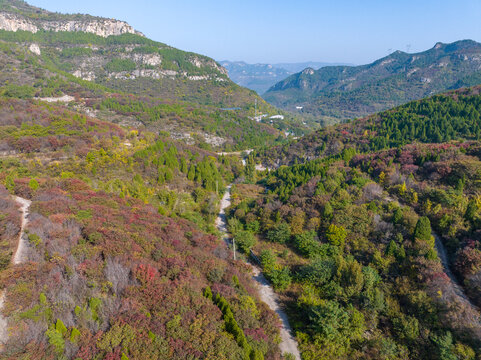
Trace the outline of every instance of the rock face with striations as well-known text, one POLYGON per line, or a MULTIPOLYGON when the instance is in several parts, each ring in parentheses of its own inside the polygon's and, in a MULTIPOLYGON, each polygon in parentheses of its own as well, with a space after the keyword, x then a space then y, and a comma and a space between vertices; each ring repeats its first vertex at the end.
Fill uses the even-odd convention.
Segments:
POLYGON ((106 37, 113 35, 120 35, 128 33, 142 35, 125 22, 111 19, 95 18, 88 18, 76 20, 34 20, 24 16, 12 13, 4 12, 0 12, 0 30, 15 31, 21 30, 35 33, 40 30, 53 31, 85 32, 95 34, 99 36, 106 37))

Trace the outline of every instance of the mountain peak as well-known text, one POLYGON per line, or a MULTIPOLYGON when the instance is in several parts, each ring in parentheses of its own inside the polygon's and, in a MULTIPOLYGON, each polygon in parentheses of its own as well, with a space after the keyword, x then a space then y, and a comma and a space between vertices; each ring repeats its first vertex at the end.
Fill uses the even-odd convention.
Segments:
POLYGON ((314 75, 315 71, 312 67, 309 67, 305 69, 302 72, 302 74, 307 75, 314 75))
POLYGON ((481 63, 481 44, 471 40, 462 40, 448 44, 437 42, 433 48, 412 54, 398 50, 369 64, 357 66, 324 67, 314 72, 308 68, 287 78, 271 87, 264 95, 265 99, 275 105, 290 110, 298 106, 304 106, 304 113, 324 117, 327 121, 344 120, 367 115, 397 105, 447 90, 478 84, 478 74, 481 63))

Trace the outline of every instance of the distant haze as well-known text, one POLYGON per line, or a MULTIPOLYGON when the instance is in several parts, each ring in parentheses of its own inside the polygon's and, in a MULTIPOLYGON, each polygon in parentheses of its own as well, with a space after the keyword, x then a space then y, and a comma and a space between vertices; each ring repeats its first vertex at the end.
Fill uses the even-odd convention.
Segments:
POLYGON ((246 87, 255 91, 259 94, 263 94, 272 86, 288 77, 288 76, 308 68, 318 69, 325 66, 344 65, 351 65, 349 64, 317 62, 289 63, 267 64, 251 64, 241 61, 232 61, 224 60, 218 62, 228 70, 230 78, 239 85, 246 87))
POLYGON ((341 0, 337 1, 317 0, 290 1, 286 0, 243 1, 183 0, 179 1, 123 0, 86 0, 82 1, 48 0, 31 0, 32 4, 54 11, 76 13, 88 13, 99 16, 114 17, 128 22, 151 38, 185 50, 201 53, 217 59, 240 59, 250 63, 303 62, 307 60, 364 64, 385 56, 395 50, 414 52, 429 48, 438 41, 447 43, 462 39, 481 41, 481 0, 415 0, 391 1, 369 0, 341 0))

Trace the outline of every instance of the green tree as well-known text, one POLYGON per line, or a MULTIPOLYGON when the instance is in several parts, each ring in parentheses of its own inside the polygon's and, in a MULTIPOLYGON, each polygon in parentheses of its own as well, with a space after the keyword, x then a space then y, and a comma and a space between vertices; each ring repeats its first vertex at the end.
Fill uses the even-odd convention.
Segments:
POLYGON ((291 283, 292 279, 289 268, 285 267, 275 266, 272 270, 266 273, 267 276, 276 290, 285 290, 291 283))
POLYGON ((296 247, 303 256, 313 257, 321 252, 321 243, 317 240, 316 231, 312 230, 313 231, 304 232, 295 236, 294 239, 294 243, 296 247))
POLYGON ((290 228, 288 224, 286 222, 282 222, 274 227, 272 230, 268 231, 266 236, 269 241, 283 244, 289 241, 291 234, 290 228))
POLYGON ((472 198, 469 202, 465 213, 464 216, 465 219, 470 222, 474 222, 476 220, 478 211, 478 207, 475 200, 473 199, 472 198))
POLYGON ((253 233, 249 231, 240 231, 236 233, 235 238, 236 243, 237 243, 239 248, 245 253, 249 253, 251 248, 256 244, 256 239, 253 233))
POLYGON ((431 226, 430 221, 426 216, 421 216, 418 220, 415 227, 414 234, 414 239, 416 239, 429 242, 431 240, 432 234, 431 226))
POLYGON ((35 191, 39 188, 39 184, 36 179, 31 179, 29 182, 29 187, 34 191, 35 191))
POLYGON ((340 247, 341 249, 344 247, 345 239, 347 235, 347 232, 344 227, 340 226, 336 226, 335 224, 331 224, 326 232, 326 237, 328 241, 331 245, 340 247))

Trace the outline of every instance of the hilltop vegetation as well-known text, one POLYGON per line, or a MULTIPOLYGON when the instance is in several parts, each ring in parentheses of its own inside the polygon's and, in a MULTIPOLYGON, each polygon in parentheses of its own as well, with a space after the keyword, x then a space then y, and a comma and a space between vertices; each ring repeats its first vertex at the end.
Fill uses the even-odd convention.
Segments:
MULTIPOLYGON (((294 132, 303 132, 300 121, 287 116, 285 120, 276 122, 277 131, 269 124, 259 123, 249 119, 254 113, 253 95, 247 91, 230 82, 218 82, 214 80, 194 81, 184 81, 173 79, 160 80, 141 78, 128 80, 106 78, 98 83, 80 79, 68 73, 74 67, 68 62, 74 59, 89 59, 92 55, 92 49, 81 47, 66 48, 61 51, 55 49, 43 51, 40 57, 19 45, 12 43, 2 43, 2 51, 0 60, 5 66, 5 71, 0 73, 0 77, 5 85, 0 90, 4 95, 15 98, 52 97, 59 97, 66 94, 75 97, 75 102, 71 106, 108 121, 144 128, 154 131, 164 130, 174 133, 191 143, 217 146, 226 149, 244 149, 259 145, 261 137, 264 144, 274 143, 281 134, 280 130, 289 129, 294 132), (230 98, 235 99, 234 105, 241 106, 239 111, 223 111, 222 107, 231 105, 230 98), (191 133, 199 133, 197 138, 189 139, 191 133), (215 136, 219 140, 211 140, 215 136)), ((106 69, 115 69, 136 66, 131 60, 124 59, 105 63, 106 69)), ((136 41, 146 39, 135 35, 124 35, 113 38, 120 44, 124 41, 136 41)), ((260 110, 275 113, 273 109, 260 102, 260 110)), ((90 34, 85 34, 87 38, 106 39, 90 34)), ((52 33, 58 37, 62 33, 52 33)))
POLYGON ((267 91, 263 97, 269 102, 287 110, 294 111, 296 106, 303 106, 302 113, 315 119, 326 125, 364 116, 437 93, 466 86, 479 85, 479 72, 481 45, 473 41, 465 40, 447 44, 438 43, 432 49, 414 54, 397 51, 368 65, 352 67, 347 66, 325 67, 318 70, 307 69, 280 82, 267 91))
POLYGON ((274 147, 260 154, 262 161, 269 166, 276 164, 292 164, 322 156, 337 154, 347 148, 353 148, 360 152, 366 153, 387 148, 398 147, 414 142, 431 143, 440 143, 455 140, 461 141, 468 140, 481 140, 480 128, 481 124, 480 107, 481 101, 480 86, 462 89, 413 102, 367 117, 350 121, 344 124, 324 128, 288 145, 274 147))

